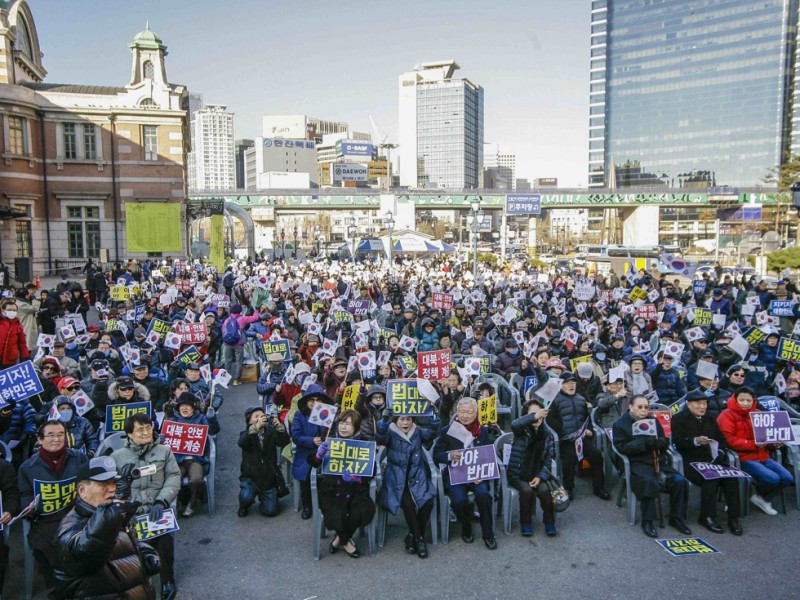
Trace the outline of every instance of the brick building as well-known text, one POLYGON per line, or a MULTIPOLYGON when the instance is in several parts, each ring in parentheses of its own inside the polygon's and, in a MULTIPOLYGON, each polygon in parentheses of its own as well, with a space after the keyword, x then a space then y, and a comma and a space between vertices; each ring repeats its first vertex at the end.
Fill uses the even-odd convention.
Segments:
POLYGON ((0 261, 13 266, 17 257, 31 257, 34 275, 56 273, 101 257, 101 249, 107 249, 110 260, 161 254, 174 256, 186 254, 185 204, 187 195, 185 166, 189 143, 187 114, 188 94, 186 87, 168 83, 165 66, 166 46, 148 27, 136 35, 131 45, 132 61, 129 82, 123 86, 80 85, 47 83, 34 19, 25 0, 0 1, 0 261), (180 204, 181 218, 169 247, 160 247, 156 239, 143 245, 148 252, 129 252, 125 209, 133 203, 180 204))

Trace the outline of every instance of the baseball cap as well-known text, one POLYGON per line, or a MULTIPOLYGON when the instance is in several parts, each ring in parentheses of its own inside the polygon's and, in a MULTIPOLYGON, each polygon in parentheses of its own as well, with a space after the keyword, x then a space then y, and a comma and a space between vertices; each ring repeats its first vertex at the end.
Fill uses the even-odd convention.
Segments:
POLYGON ((200 370, 200 367, 198 363, 194 362, 189 362, 184 368, 184 370, 200 370))
POLYGON ((119 479, 115 460, 109 456, 94 457, 78 471, 77 476, 78 481, 92 480, 101 482, 113 479, 119 479))
POLYGON ((93 370, 105 369, 108 368, 108 361, 103 359, 94 359, 90 364, 90 368, 93 370))
POLYGON ((59 390, 65 389, 77 383, 77 380, 72 377, 64 377, 59 381, 57 386, 59 390))
POLYGON ((135 386, 133 381, 129 376, 124 376, 118 378, 116 382, 117 384, 117 389, 133 389, 135 386))

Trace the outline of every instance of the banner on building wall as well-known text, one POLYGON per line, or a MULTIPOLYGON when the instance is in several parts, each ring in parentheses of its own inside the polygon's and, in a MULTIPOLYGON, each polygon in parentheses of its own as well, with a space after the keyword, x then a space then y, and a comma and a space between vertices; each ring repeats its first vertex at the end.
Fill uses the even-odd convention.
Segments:
POLYGON ((181 229, 181 203, 144 203, 126 202, 125 208, 127 243, 127 252, 132 253, 159 252, 182 252, 181 229))
POLYGON ((224 224, 223 215, 219 214, 215 214, 210 217, 210 259, 212 264, 221 272, 225 269, 225 253, 224 224))

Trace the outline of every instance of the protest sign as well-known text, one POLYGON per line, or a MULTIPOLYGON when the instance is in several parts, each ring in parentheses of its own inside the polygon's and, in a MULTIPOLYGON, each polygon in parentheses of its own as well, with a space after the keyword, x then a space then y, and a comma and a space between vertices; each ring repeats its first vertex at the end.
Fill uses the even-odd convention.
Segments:
POLYGON ((591 300, 594 296, 596 292, 596 288, 592 285, 583 284, 577 283, 573 291, 573 297, 577 300, 585 302, 591 300))
POLYGON ((707 463, 693 462, 689 464, 702 476, 704 480, 713 480, 725 478, 748 478, 751 476, 739 469, 728 466, 718 465, 707 463))
POLYGON ((718 550, 700 538, 692 538, 690 539, 661 539, 655 540, 658 544, 673 556, 691 556, 720 553, 718 550))
POLYGON ((417 358, 417 371, 418 377, 429 380, 434 381, 445 379, 450 376, 451 364, 451 349, 440 350, 427 352, 419 352, 417 358))
POLYGON ((208 425, 181 423, 169 420, 165 420, 162 425, 161 432, 165 438, 164 444, 170 447, 174 453, 198 456, 203 456, 207 440, 208 430, 208 425))
POLYGON ((398 379, 387 381, 387 401, 395 416, 422 416, 431 414, 430 401, 419 391, 416 379, 398 379))
POLYGON ((650 303, 646 303, 636 308, 636 315, 647 320, 652 320, 656 319, 657 313, 657 308, 654 304, 650 303))
POLYGON ((178 531, 179 527, 172 508, 168 508, 163 511, 163 517, 154 523, 150 522, 147 514, 139 515, 134 517, 133 525, 138 541, 145 541, 178 531))
POLYGON ((453 295, 439 292, 436 292, 432 294, 431 308, 439 309, 445 311, 449 311, 453 308, 454 300, 453 295))
POLYGON ((412 371, 416 370, 417 366, 416 361, 413 356, 403 356, 397 358, 404 370, 408 371, 412 371))
POLYGON ((693 294, 697 295, 701 295, 705 294, 707 286, 707 280, 696 280, 692 282, 692 290, 693 294))
POLYGON ((153 333, 157 333, 159 337, 159 340, 163 340, 167 333, 172 332, 173 330, 172 326, 167 322, 157 318, 153 318, 150 322, 147 332, 149 341, 149 334, 153 333))
POLYGON ((793 317, 794 315, 795 302, 792 300, 771 300, 770 302, 768 311, 770 316, 787 317, 793 317))
POLYGON ((790 417, 787 411, 775 411, 771 412, 761 411, 752 411, 749 414, 753 428, 755 445, 778 444, 793 444, 795 440, 790 417))
POLYGON ((355 410, 356 404, 359 395, 360 385, 351 385, 344 388, 341 407, 342 411, 355 410))
POLYGON ((124 430, 124 425, 125 421, 130 415, 140 413, 146 414, 152 420, 152 409, 149 401, 135 403, 107 405, 105 414, 105 433, 110 434, 124 430))
POLYGON ((42 481, 34 478, 33 487, 33 492, 35 496, 39 497, 39 503, 37 507, 38 512, 42 515, 47 515, 56 513, 66 509, 70 508, 77 495, 77 486, 76 478, 73 477, 57 481, 42 481))
POLYGON ((591 362, 592 358, 591 354, 587 355, 581 356, 569 360, 570 366, 570 371, 575 372, 579 364, 587 362, 591 362))
POLYGON ((113 285, 109 287, 109 292, 111 300, 117 302, 121 302, 130 299, 131 293, 130 289, 125 285, 113 285))
POLYGON ((482 398, 478 400, 478 407, 479 421, 481 425, 489 425, 497 422, 497 398, 496 393, 486 398, 482 398))
POLYGON ((202 363, 202 356, 196 347, 192 345, 179 354, 175 359, 184 366, 190 363, 202 363))
POLYGON ((376 443, 372 441, 366 441, 336 438, 327 438, 328 450, 323 460, 322 473, 328 475, 336 475, 373 476, 376 451, 376 443))
POLYGON ((647 292, 643 289, 637 286, 630 291, 628 295, 629 299, 633 302, 640 301, 638 300, 644 301, 647 297, 647 292))
POLYGON ((672 415, 669 410, 660 410, 656 411, 649 411, 648 416, 652 417, 658 420, 661 425, 665 435, 668 439, 671 435, 671 421, 672 415))
POLYGON ((7 406, 11 400, 18 402, 40 393, 44 392, 43 386, 35 370, 32 362, 29 360, 0 371, 0 408, 7 406))
POLYGON ((538 385, 538 377, 534 375, 532 376, 526 376, 524 382, 523 395, 527 398, 528 391, 538 385))
POLYGON ((467 448, 450 452, 451 457, 454 453, 459 453, 461 457, 456 461, 451 460, 448 466, 449 477, 451 485, 465 484, 478 480, 485 481, 499 478, 499 470, 495 451, 492 445, 467 448))
POLYGON ((353 315, 345 310, 343 311, 336 311, 332 313, 333 320, 337 324, 344 322, 353 322, 353 315))
POLYGON ((771 396, 773 397, 760 397, 758 400, 758 404, 764 411, 771 412, 780 411, 780 403, 777 397, 771 396))
POLYGON ((182 344, 203 344, 208 336, 207 326, 205 322, 194 322, 190 323, 181 323, 176 328, 174 332, 181 336, 182 344))
POLYGON ((316 402, 312 408, 309 417, 309 423, 328 428, 331 428, 338 410, 336 406, 331 405, 321 402, 316 402))
POLYGON ((645 418, 634 422, 632 425, 632 436, 657 436, 657 431, 656 420, 653 418, 645 418))
POLYGON ((694 325, 699 326, 711 326, 713 318, 712 313, 709 309, 701 308, 694 308, 694 315, 695 317, 694 321, 694 325))
POLYGON ((290 345, 288 340, 266 340, 262 342, 262 347, 264 354, 264 356, 268 358, 270 354, 276 353, 281 354, 283 362, 289 362, 291 359, 290 345))
POLYGON ((368 316, 371 303, 371 300, 349 300, 347 304, 347 312, 355 316, 368 316))
POLYGON ((781 337, 778 344, 777 351, 777 357, 779 360, 792 361, 800 361, 800 341, 793 340, 789 338, 781 337))

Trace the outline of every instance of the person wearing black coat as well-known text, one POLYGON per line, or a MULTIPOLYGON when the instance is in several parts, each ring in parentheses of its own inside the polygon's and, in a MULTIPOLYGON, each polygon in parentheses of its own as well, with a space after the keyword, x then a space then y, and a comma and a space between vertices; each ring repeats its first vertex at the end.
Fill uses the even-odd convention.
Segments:
POLYGON ((511 426, 514 436, 507 471, 508 483, 518 490, 520 501, 520 525, 522 536, 529 537, 533 534, 532 521, 532 514, 535 507, 535 500, 538 496, 543 512, 543 522, 548 536, 556 536, 554 507, 551 494, 545 482, 551 477, 550 467, 555 457, 555 448, 553 439, 544 422, 548 412, 537 397, 526 402, 522 408, 523 416, 513 421, 511 426))
POLYGON ((740 514, 740 501, 738 489, 738 482, 736 478, 722 478, 706 481, 690 463, 709 463, 717 465, 728 466, 726 451, 728 447, 725 439, 718 427, 715 416, 711 415, 708 409, 709 400, 703 392, 694 391, 687 394, 685 407, 672 418, 672 441, 683 457, 684 477, 701 488, 701 507, 698 523, 714 533, 723 533, 724 529, 716 522, 718 489, 722 488, 726 503, 729 529, 735 536, 743 533, 739 520, 740 514), (711 440, 717 441, 716 457, 712 449, 711 440))
POLYGON ((45 301, 39 314, 41 332, 52 335, 56 333, 56 328, 55 319, 63 317, 66 311, 66 303, 70 294, 65 290, 62 292, 56 292, 50 293, 45 301))
MULTIPOLYGON (((20 510, 20 497, 16 479, 16 474, 12 465, 4 459, 0 458, 0 492, 3 502, 0 517, 0 524, 6 527, 8 523, 20 510)), ((2 595, 6 572, 8 567, 9 549, 5 542, 4 536, 0 536, 0 595, 2 595)))
POLYGON ((644 395, 637 395, 632 398, 629 411, 614 423, 612 431, 612 442, 617 451, 629 458, 631 477, 630 485, 631 489, 641 503, 642 521, 642 529, 648 537, 657 538, 658 534, 653 523, 658 519, 657 506, 660 490, 665 489, 670 495, 670 507, 669 524, 684 535, 691 535, 691 531, 685 522, 688 500, 688 490, 685 478, 672 469, 667 449, 670 443, 657 419, 642 423, 647 417, 649 410, 649 402, 644 395), (657 435, 651 435, 654 428, 657 435))
POLYGON ((282 481, 277 462, 278 450, 290 443, 290 439, 283 425, 275 416, 268 418, 261 406, 252 406, 245 411, 246 430, 240 433, 238 444, 242 451, 239 480, 240 484, 238 517, 245 517, 258 496, 259 502, 259 511, 262 515, 270 517, 277 515, 279 511, 278 494, 278 486, 282 481))
POLYGON ((78 472, 77 497, 75 505, 60 523, 56 539, 60 560, 55 572, 57 584, 55 598, 120 598, 153 599, 157 596, 149 578, 159 572, 158 554, 148 544, 137 541, 134 531, 129 525, 140 503, 129 501, 132 463, 121 468, 122 480, 118 475, 114 459, 108 456, 94 458, 78 472))
POLYGON ((605 489, 604 464, 602 453, 594 446, 593 431, 590 421, 590 409, 585 399, 576 393, 577 386, 576 377, 570 372, 561 374, 562 388, 548 408, 547 423, 559 437, 560 443, 559 447, 563 470, 563 484, 570 497, 574 498, 574 487, 575 471, 579 462, 576 446, 577 440, 581 440, 584 459, 589 461, 594 495, 604 500, 610 499, 610 495, 605 489))
POLYGON ((150 400, 153 404, 154 411, 164 411, 164 406, 169 400, 169 387, 167 383, 160 378, 149 375, 149 364, 142 362, 143 363, 134 364, 132 368, 133 381, 146 387, 150 395, 150 400))

